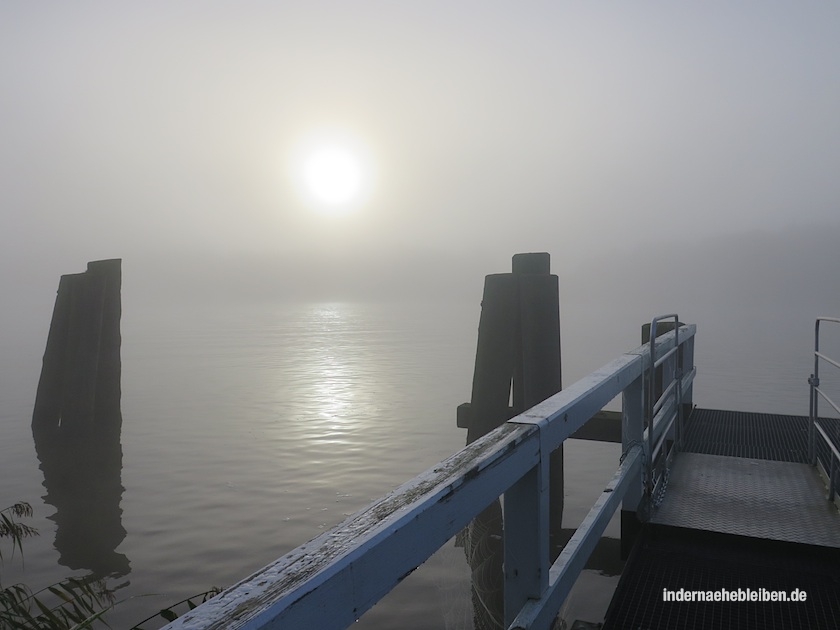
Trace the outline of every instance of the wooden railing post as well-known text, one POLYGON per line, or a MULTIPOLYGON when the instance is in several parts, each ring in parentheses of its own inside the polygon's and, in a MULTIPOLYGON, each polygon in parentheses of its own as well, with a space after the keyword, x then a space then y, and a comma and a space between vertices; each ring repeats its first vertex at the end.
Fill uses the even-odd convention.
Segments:
MULTIPOLYGON (((644 389, 645 379, 643 373, 633 381, 622 393, 622 460, 631 448, 636 445, 643 446, 644 402, 644 389)), ((641 521, 638 512, 643 496, 643 474, 644 466, 640 466, 637 480, 633 484, 623 499, 621 513, 621 554, 623 559, 627 558, 641 527, 641 521)))
POLYGON ((550 458, 542 452, 540 464, 534 467, 505 493, 504 568, 504 628, 509 627, 527 600, 540 598, 548 584, 549 558, 549 470, 550 458))

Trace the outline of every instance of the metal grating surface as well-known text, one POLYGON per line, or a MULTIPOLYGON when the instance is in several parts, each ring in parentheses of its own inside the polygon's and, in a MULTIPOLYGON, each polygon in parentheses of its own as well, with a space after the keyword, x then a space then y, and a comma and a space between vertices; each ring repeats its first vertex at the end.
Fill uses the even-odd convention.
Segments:
POLYGON ((673 463, 664 501, 650 519, 652 523, 776 540, 840 548, 840 515, 834 505, 825 499, 825 487, 814 469, 806 464, 800 464, 680 452, 673 463))
POLYGON ((790 462, 807 463, 807 449, 808 417, 695 408, 686 424, 683 451, 688 452, 790 462))
POLYGON ((711 628, 753 629, 757 630, 801 628, 835 630, 840 627, 840 575, 837 570, 840 554, 835 550, 664 527, 648 525, 622 576, 606 616, 603 629, 696 630, 711 628), (799 588, 807 593, 806 602, 663 602, 663 590, 717 591, 723 588, 728 590, 747 589, 791 592, 799 588))
MULTIPOLYGON (((626 628, 654 630, 717 628, 757 629, 774 628, 840 628, 840 514, 825 498, 825 488, 814 469, 807 465, 808 417, 715 410, 695 409, 686 425, 683 447, 672 466, 664 500, 647 525, 625 568, 602 628, 626 628), (685 590, 754 589, 792 591, 799 588, 807 592, 807 602, 663 602, 663 590, 685 590)), ((820 419, 835 444, 840 444, 840 419, 820 419)), ((818 453, 825 462, 830 450, 818 440, 818 453)))

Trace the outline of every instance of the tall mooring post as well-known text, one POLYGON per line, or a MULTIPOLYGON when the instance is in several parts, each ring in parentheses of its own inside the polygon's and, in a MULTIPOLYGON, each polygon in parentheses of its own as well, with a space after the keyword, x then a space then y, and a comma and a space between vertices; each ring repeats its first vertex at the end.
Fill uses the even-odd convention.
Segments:
MULTIPOLYGON (((512 273, 486 275, 481 312, 471 402, 458 406, 457 426, 467 429, 467 445, 514 417, 561 390, 561 365, 558 276, 550 274, 550 257, 548 253, 515 254, 512 263, 512 273)), ((474 520, 465 536, 465 549, 473 571, 473 597, 477 628, 497 628, 503 625, 502 516, 500 503, 496 501, 474 520)), ((563 469, 563 451, 562 446, 551 455, 550 492, 550 523, 552 559, 558 555, 564 542, 561 528, 564 496, 563 469)))
POLYGON ((45 501, 57 509, 52 518, 56 524, 55 548, 59 553, 59 563, 74 570, 89 570, 94 577, 125 575, 130 571, 128 557, 115 551, 127 533, 121 523, 120 501, 124 489, 121 483, 122 452, 121 447, 121 260, 90 261, 86 272, 61 276, 45 351, 32 419, 32 428, 36 451, 44 475, 45 501))
POLYGON ((44 356, 33 415, 33 431, 61 428, 61 433, 86 433, 119 430, 114 424, 120 418, 121 338, 120 330, 121 308, 121 259, 89 261, 86 272, 61 276, 44 356))

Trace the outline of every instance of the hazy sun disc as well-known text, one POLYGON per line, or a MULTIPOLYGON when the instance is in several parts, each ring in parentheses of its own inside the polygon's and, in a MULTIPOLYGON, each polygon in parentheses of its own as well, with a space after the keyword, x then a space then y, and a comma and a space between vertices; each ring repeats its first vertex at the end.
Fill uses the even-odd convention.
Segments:
POLYGON ((360 158, 347 148, 336 146, 323 146, 313 149, 305 159, 303 166, 303 181, 309 192, 317 201, 329 205, 343 205, 357 200, 362 191, 364 176, 362 164, 360 158))

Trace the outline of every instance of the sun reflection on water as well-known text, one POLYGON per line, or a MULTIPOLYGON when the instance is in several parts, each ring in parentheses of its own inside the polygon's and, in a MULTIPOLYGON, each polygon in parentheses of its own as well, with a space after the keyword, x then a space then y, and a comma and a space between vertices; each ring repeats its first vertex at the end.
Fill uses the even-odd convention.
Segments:
POLYGON ((314 309, 313 319, 322 334, 318 342, 311 348, 307 363, 317 373, 311 383, 314 407, 312 411, 321 421, 313 433, 313 438, 324 444, 347 444, 347 436, 360 419, 353 411, 357 396, 364 386, 358 377, 360 364, 366 360, 358 348, 353 348, 340 338, 350 325, 351 313, 340 304, 320 306, 314 309))
POLYGON ((288 312, 276 330, 278 335, 298 334, 307 336, 307 344, 281 344, 292 354, 273 364, 270 376, 276 393, 274 409, 278 431, 274 437, 281 443, 285 456, 297 462, 301 469, 317 466, 321 475, 340 474, 341 470, 366 468, 372 465, 364 453, 375 449, 382 436, 376 426, 376 393, 390 388, 382 379, 382 365, 389 358, 377 352, 377 344, 370 341, 372 331, 360 323, 365 319, 357 306, 336 303, 312 305, 298 312, 294 322, 288 321, 288 312))

